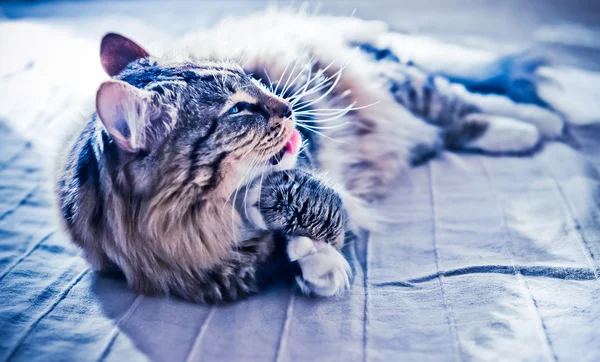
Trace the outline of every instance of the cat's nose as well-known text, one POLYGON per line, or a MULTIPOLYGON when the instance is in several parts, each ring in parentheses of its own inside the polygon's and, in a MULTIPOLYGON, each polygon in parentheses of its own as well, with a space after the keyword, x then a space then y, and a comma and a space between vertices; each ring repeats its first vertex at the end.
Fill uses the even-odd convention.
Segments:
POLYGON ((290 104, 286 101, 282 99, 276 99, 271 102, 270 107, 271 114, 276 117, 280 117, 286 119, 291 117, 293 113, 293 110, 290 104))
POLYGON ((282 117, 287 119, 288 118, 292 117, 293 111, 292 107, 286 101, 286 106, 283 111, 284 112, 282 116, 282 117))

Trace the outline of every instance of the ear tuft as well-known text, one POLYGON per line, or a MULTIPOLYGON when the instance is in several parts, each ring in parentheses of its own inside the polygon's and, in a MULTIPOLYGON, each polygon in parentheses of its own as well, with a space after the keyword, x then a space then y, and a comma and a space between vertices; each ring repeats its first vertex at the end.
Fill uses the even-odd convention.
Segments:
POLYGON ((102 65, 107 74, 112 77, 118 74, 130 63, 136 60, 149 57, 149 53, 143 48, 133 41, 121 35, 114 33, 108 33, 102 38, 100 49, 100 56, 102 65))

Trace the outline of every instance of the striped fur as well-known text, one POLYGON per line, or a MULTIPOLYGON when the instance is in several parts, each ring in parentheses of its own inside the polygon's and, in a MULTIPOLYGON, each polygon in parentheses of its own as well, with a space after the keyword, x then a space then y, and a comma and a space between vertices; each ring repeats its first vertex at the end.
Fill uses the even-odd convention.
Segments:
POLYGON ((116 266, 124 273, 132 290, 148 294, 173 294, 197 302, 219 302, 238 299, 258 289, 257 275, 259 266, 269 258, 275 248, 272 235, 258 232, 241 239, 242 220, 231 202, 232 195, 241 184, 250 168, 263 169, 271 156, 281 150, 294 128, 289 119, 289 107, 286 102, 262 89, 237 66, 224 62, 163 62, 159 59, 135 59, 112 80, 100 87, 97 100, 108 99, 98 104, 98 110, 81 131, 61 170, 57 189, 63 220, 74 241, 81 246, 93 267, 102 270, 116 266), (242 111, 230 115, 227 111, 240 102, 254 102, 257 112, 242 111), (131 93, 131 100, 103 94, 116 85, 131 93))

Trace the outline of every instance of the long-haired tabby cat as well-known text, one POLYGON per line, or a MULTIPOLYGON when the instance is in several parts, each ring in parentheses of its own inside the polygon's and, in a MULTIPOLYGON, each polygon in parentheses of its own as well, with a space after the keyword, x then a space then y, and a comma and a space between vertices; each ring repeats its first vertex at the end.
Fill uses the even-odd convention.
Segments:
POLYGON ((518 106, 507 98, 495 114, 485 111, 489 101, 411 64, 401 62, 394 53, 373 43, 375 31, 361 21, 331 23, 331 19, 284 13, 266 13, 187 37, 163 56, 153 56, 129 38, 108 33, 101 42, 101 63, 111 79, 100 85, 96 97, 96 111, 78 134, 62 163, 57 189, 62 216, 69 232, 96 270, 117 268, 123 272, 132 290, 149 294, 172 294, 194 302, 219 302, 237 300, 261 289, 263 280, 283 271, 292 273, 303 292, 326 296, 337 295, 349 287, 352 269, 340 251, 350 223, 367 228, 370 224, 364 203, 385 194, 386 185, 411 164, 432 156, 442 147, 500 153, 518 153, 533 150, 542 138, 534 120, 511 118, 518 106), (322 182, 315 171, 328 171, 328 183, 322 182))

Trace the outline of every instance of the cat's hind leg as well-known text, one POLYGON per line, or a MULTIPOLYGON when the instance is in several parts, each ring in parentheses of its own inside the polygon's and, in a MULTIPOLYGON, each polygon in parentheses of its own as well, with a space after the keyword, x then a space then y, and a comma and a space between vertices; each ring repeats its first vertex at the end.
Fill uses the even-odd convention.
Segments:
POLYGON ((448 148, 458 150, 475 151, 479 151, 491 154, 524 154, 534 151, 539 145, 541 141, 541 137, 540 133, 536 127, 530 124, 508 117, 497 116, 480 113, 475 113, 467 116, 460 122, 445 129, 443 134, 445 143, 448 148))
POLYGON ((562 137, 565 124, 564 120, 560 115, 553 111, 534 104, 518 103, 506 96, 497 94, 483 94, 470 92, 463 85, 448 82, 445 78, 435 77, 435 86, 441 92, 447 94, 452 94, 463 103, 472 105, 482 113, 515 119, 532 125, 536 127, 544 139, 552 140, 562 137))
POLYGON ((443 78, 431 76, 412 66, 396 65, 392 72, 388 73, 391 89, 396 101, 427 122, 438 126, 442 131, 445 146, 450 149, 484 152, 494 154, 509 154, 518 155, 534 151, 540 143, 541 139, 555 139, 561 136, 563 129, 563 121, 559 115, 535 105, 516 103, 507 97, 494 94, 472 94, 460 84, 454 84, 443 78))
POLYGON ((530 103, 544 106, 545 102, 540 98, 537 88, 539 80, 537 70, 547 63, 547 59, 534 51, 529 50, 521 52, 506 54, 501 54, 481 49, 470 48, 445 42, 426 36, 386 32, 382 34, 376 34, 376 40, 372 43, 376 47, 391 52, 404 63, 413 62, 429 74, 436 75, 449 79, 452 83, 463 84, 470 92, 503 94, 520 103, 530 103))

